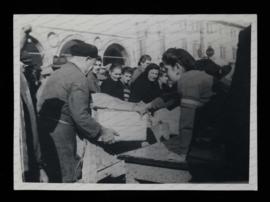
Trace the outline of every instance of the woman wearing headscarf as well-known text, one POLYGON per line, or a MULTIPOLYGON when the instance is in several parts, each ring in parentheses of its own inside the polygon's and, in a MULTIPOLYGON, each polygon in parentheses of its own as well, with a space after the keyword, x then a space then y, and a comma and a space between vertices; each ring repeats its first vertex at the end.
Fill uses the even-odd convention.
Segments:
POLYGON ((130 100, 132 102, 140 102, 149 103, 160 96, 161 94, 161 90, 158 83, 158 79, 160 68, 159 66, 153 63, 152 63, 147 66, 145 70, 134 82, 131 87, 131 91, 130 100))
POLYGON ((146 55, 142 55, 139 60, 138 65, 137 69, 136 67, 135 70, 132 76, 131 83, 132 83, 145 71, 146 67, 150 64, 152 59, 150 55, 144 54, 146 55))

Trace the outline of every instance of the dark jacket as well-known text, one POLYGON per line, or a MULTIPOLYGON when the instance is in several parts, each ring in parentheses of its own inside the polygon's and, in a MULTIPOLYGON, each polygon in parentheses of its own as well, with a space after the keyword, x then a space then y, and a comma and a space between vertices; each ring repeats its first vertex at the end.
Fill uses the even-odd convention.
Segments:
POLYGON ((85 76, 75 64, 71 63, 66 63, 57 71, 48 78, 48 80, 40 97, 41 103, 41 109, 39 112, 39 128, 42 150, 44 154, 47 165, 48 163, 47 171, 51 182, 72 182, 76 180, 76 171, 78 160, 76 156, 76 134, 77 134, 90 140, 98 137, 101 127, 91 116, 89 112, 89 89, 87 80, 85 76))
POLYGON ((148 103, 152 101, 156 98, 160 96, 161 96, 162 93, 158 83, 157 81, 153 82, 149 81, 149 80, 147 77, 148 72, 145 71, 145 72, 140 75, 131 86, 131 90, 130 101, 133 102, 138 102, 142 101, 146 103, 148 103))
POLYGON ((116 81, 112 80, 110 77, 104 81, 103 82, 101 86, 101 92, 104 93, 105 93, 114 97, 116 97, 122 100, 124 100, 123 87, 122 83, 120 82, 122 81, 116 81))

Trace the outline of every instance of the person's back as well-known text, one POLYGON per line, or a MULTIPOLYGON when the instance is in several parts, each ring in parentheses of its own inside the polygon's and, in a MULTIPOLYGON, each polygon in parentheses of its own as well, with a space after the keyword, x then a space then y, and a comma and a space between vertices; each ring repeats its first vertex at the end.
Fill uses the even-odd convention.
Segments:
POLYGON ((208 102, 210 98, 213 94, 212 90, 213 84, 213 77, 203 71, 195 70, 191 70, 184 73, 183 74, 178 82, 178 90, 182 96, 182 100, 185 99, 189 99, 200 102, 202 104, 208 102))
MULTIPOLYGON (((52 74, 48 79, 45 86, 41 96, 41 108, 39 113, 50 117, 51 118, 59 118, 60 113, 62 118, 70 123, 72 123, 70 112, 68 108, 68 104, 69 94, 70 91, 77 86, 81 87, 81 88, 86 90, 88 89, 87 82, 85 77, 75 65, 71 63, 67 63, 62 66, 62 68, 52 74)), ((84 92, 88 95, 90 93, 84 92)))
POLYGON ((147 54, 143 55, 142 55, 139 60, 138 65, 138 66, 134 71, 131 79, 131 83, 134 83, 140 76, 145 70, 148 65, 150 64, 152 59, 150 55, 145 55, 147 54))

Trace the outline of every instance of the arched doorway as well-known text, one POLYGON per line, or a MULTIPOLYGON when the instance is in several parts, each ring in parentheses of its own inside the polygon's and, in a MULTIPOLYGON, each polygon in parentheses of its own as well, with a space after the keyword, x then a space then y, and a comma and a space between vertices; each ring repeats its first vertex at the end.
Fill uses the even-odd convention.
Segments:
POLYGON ((61 47, 60 54, 58 55, 63 56, 70 55, 70 47, 76 44, 83 43, 83 41, 75 39, 71 40, 65 43, 62 48, 61 47))
POLYGON ((118 44, 114 43, 110 45, 109 45, 105 51, 103 57, 103 64, 104 66, 111 63, 117 63, 122 65, 126 65, 128 62, 128 56, 127 52, 124 47, 118 44))

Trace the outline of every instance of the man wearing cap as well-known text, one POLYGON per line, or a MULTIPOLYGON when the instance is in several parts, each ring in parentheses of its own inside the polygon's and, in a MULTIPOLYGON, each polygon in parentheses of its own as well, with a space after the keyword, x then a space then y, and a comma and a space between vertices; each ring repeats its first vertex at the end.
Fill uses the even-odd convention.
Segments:
POLYGON ((79 160, 76 155, 76 134, 92 141, 101 140, 103 143, 108 144, 114 143, 114 135, 118 135, 114 131, 103 127, 92 118, 89 112, 89 89, 86 77, 86 73, 87 73, 96 60, 97 54, 97 47, 84 43, 72 45, 70 50, 71 56, 67 58, 68 62, 52 74, 48 79, 40 98, 41 100, 41 108, 39 112, 39 127, 42 149, 47 166, 47 171, 49 176, 50 182, 74 182, 77 180, 78 164, 79 160))

